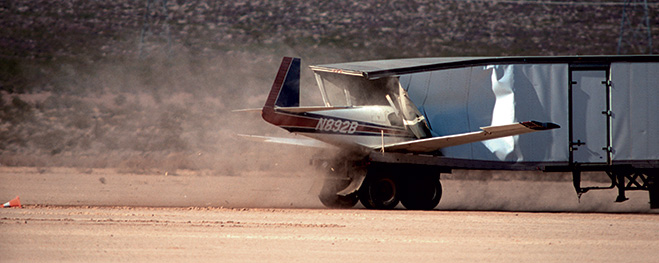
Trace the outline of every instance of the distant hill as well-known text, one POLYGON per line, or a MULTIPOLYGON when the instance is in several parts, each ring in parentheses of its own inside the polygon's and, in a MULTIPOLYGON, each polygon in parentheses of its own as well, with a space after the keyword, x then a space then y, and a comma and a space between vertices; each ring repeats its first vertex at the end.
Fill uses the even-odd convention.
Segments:
MULTIPOLYGON (((583 5, 582 1, 573 2, 561 1, 575 4, 539 4, 528 1, 478 1, 451 0, 447 1, 326 1, 322 0, 302 1, 287 0, 269 1, 241 1, 169 0, 165 10, 161 1, 152 0, 147 12, 147 0, 88 1, 84 0, 50 1, 42 0, 6 1, 0 5, 0 52, 1 57, 46 59, 65 57, 74 59, 83 54, 95 58, 118 56, 137 56, 139 52, 146 53, 158 46, 166 46, 169 40, 170 52, 184 52, 201 56, 216 56, 232 50, 275 49, 285 46, 298 50, 313 50, 317 48, 330 48, 350 58, 359 59, 430 56, 497 55, 549 55, 612 54, 616 53, 622 12, 622 5, 583 5), (145 27, 144 46, 139 44, 145 27)), ((653 3, 650 10, 650 24, 654 26, 654 53, 659 53, 659 19, 656 14, 658 5, 653 3)))

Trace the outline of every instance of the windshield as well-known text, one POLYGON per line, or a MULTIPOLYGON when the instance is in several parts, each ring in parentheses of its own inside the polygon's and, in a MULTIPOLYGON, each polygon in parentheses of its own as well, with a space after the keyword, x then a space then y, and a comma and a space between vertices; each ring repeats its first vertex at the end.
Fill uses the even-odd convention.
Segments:
POLYGON ((383 78, 375 80, 368 80, 362 77, 320 72, 316 72, 317 81, 324 101, 327 106, 352 106, 375 105, 390 105, 385 95, 388 95, 395 99, 398 95, 398 79, 394 77, 383 78))

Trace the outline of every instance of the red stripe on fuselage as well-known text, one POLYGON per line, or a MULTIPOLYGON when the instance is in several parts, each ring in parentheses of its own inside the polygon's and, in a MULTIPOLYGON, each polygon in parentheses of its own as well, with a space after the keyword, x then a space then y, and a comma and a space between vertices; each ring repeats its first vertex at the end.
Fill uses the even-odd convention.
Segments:
MULTIPOLYGON (((339 134, 341 132, 322 131, 316 129, 321 118, 337 119, 330 116, 326 116, 318 114, 314 116, 303 116, 303 113, 291 113, 273 110, 270 116, 271 123, 286 129, 290 129, 291 128, 308 130, 308 132, 326 133, 335 133, 339 134)), ((413 137, 408 131, 402 128, 382 126, 368 123, 358 122, 359 124, 353 133, 361 134, 366 133, 381 136, 383 131, 385 136, 408 137, 413 137)), ((342 119, 345 121, 355 121, 348 119, 342 119)))

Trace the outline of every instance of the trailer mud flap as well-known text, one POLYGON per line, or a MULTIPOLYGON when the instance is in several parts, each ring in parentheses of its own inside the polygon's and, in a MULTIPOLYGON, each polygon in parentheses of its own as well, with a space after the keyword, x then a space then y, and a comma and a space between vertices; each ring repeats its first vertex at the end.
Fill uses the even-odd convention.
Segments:
POLYGON ((648 186, 650 205, 651 209, 659 209, 659 178, 657 178, 657 174, 654 175, 649 177, 648 180, 648 186))

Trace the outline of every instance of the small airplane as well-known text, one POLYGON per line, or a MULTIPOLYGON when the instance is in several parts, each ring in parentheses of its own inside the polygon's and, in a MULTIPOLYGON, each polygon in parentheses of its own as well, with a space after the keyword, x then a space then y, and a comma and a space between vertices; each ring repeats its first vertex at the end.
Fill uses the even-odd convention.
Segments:
MULTIPOLYGON (((260 136, 248 136, 270 142, 318 147, 329 145, 340 148, 342 153, 323 162, 321 166, 326 167, 328 172, 319 199, 325 206, 333 208, 350 208, 360 201, 364 207, 372 209, 392 209, 400 202, 408 209, 431 210, 439 204, 442 192, 439 176, 441 169, 426 165, 372 163, 366 156, 373 153, 401 153, 419 155, 441 156, 441 149, 454 146, 534 132, 561 128, 557 124, 549 122, 529 121, 482 127, 480 131, 438 136, 401 85, 397 77, 391 77, 367 80, 358 77, 337 79, 334 84, 342 93, 343 105, 330 104, 331 94, 321 86, 321 92, 325 105, 308 107, 300 106, 300 58, 284 57, 264 106, 261 111, 262 117, 265 121, 293 133, 302 135, 311 139, 276 138, 260 136)), ((332 78, 332 71, 324 77, 332 78)))

